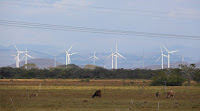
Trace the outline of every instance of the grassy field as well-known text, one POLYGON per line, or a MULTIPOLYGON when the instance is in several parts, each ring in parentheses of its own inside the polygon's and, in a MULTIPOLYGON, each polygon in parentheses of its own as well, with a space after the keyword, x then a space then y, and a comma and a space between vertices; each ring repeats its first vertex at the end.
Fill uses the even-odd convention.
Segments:
POLYGON ((85 80, 72 79, 68 80, 53 79, 55 80, 46 80, 28 79, 24 80, 16 79, 11 80, 9 79, 5 80, 0 80, 0 111, 12 111, 13 107, 10 98, 12 99, 14 107, 16 111, 134 111, 138 110, 143 111, 153 111, 157 110, 158 102, 160 111, 169 111, 167 110, 176 111, 200 111, 200 86, 183 86, 167 87, 168 90, 172 88, 175 92, 175 98, 166 98, 166 92, 163 86, 148 86, 149 81, 141 80, 122 80, 118 79, 114 80, 89 80, 88 82, 85 80), (92 98, 92 96, 96 90, 100 89, 102 92, 102 98, 92 98), (38 97, 30 98, 27 95, 27 88, 29 93, 38 93, 38 97), (155 94, 158 90, 162 96, 156 98, 155 94), (39 86, 40 82, 42 84, 39 91, 39 86), (144 88, 141 87, 144 85, 144 88))

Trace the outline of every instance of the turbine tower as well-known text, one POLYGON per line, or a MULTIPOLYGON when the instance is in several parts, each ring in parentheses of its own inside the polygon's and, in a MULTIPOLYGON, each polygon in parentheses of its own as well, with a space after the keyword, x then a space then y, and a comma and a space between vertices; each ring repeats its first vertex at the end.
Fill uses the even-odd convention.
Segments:
POLYGON ((143 56, 137 60, 143 59, 142 60, 142 66, 144 70, 144 60, 146 57, 144 55, 144 47, 143 49, 143 56))
POLYGON ((94 55, 89 58, 89 59, 93 58, 94 64, 95 66, 95 61, 96 59, 99 60, 96 56, 95 53, 96 55, 96 49, 94 52, 94 55))
POLYGON ((63 51, 66 53, 66 65, 70 64, 71 63, 70 56, 76 54, 77 52, 69 54, 69 52, 72 48, 72 45, 67 51, 63 51))
POLYGON ((171 51, 170 52, 167 48, 163 46, 168 53, 168 57, 167 55, 168 59, 168 68, 170 68, 170 54, 174 53, 175 52, 179 51, 180 50, 171 51))
POLYGON ((111 48, 111 53, 112 51, 111 56, 110 54, 107 58, 111 57, 112 61, 112 70, 113 68, 113 59, 115 55, 115 52, 114 54, 111 48))
POLYGON ((24 53, 25 51, 25 55, 21 58, 21 61, 24 57, 25 59, 25 67, 27 70, 27 58, 29 58, 27 57, 34 58, 26 53, 28 52, 26 48, 25 49, 24 53))
POLYGON ((117 69, 117 57, 121 57, 125 59, 122 55, 117 52, 117 42, 116 44, 116 52, 114 53, 115 59, 115 69, 117 69))
POLYGON ((56 54, 55 56, 54 60, 55 58, 54 64, 55 68, 57 66, 56 61, 56 54))
POLYGON ((184 63, 184 56, 182 55, 180 55, 182 63, 183 65, 184 63))
POLYGON ((20 68, 19 67, 20 60, 19 57, 21 53, 25 53, 25 51, 19 51, 15 45, 13 44, 16 50, 17 50, 17 54, 13 56, 15 56, 16 66, 16 68, 20 68))
POLYGON ((161 51, 161 55, 157 60, 156 62, 158 62, 160 58, 162 59, 161 61, 162 65, 161 63, 161 69, 163 69, 163 56, 166 57, 168 56, 166 55, 164 55, 163 52, 162 48, 160 46, 161 51))

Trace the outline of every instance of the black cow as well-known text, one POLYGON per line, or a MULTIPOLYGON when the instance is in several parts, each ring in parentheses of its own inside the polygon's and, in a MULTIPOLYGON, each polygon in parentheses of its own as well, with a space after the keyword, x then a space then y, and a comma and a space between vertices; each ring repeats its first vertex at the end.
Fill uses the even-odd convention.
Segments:
POLYGON ((93 99, 95 96, 99 96, 100 99, 101 95, 101 90, 97 90, 92 97, 93 99))
POLYGON ((156 94, 156 97, 159 97, 160 95, 158 91, 156 94))

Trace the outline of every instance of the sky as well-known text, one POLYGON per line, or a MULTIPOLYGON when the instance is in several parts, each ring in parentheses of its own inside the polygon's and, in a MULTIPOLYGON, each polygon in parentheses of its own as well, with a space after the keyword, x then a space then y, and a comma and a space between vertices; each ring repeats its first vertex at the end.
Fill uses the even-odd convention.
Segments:
POLYGON ((143 49, 144 49, 146 57, 155 56, 159 56, 161 44, 165 46, 170 50, 178 50, 180 51, 173 55, 183 55, 184 57, 193 58, 197 61, 200 61, 200 6, 200 0, 122 0, 27 0, 0 0, 0 45, 5 47, 10 46, 12 42, 22 50, 25 44, 31 50, 33 50, 54 55, 58 54, 60 50, 67 50, 73 44, 72 52, 78 52, 79 55, 87 56, 92 54, 96 50, 97 54, 111 53, 111 49, 115 51, 115 45, 117 41, 119 54, 142 56, 143 49), (8 26, 7 21, 17 21, 17 23, 23 22, 45 24, 52 25, 76 27, 81 27, 88 30, 87 28, 103 29, 111 31, 111 30, 128 31, 162 34, 164 35, 153 37, 148 35, 140 36, 133 34, 128 35, 116 34, 106 34, 105 31, 98 33, 93 33, 90 31, 86 32, 82 32, 79 30, 70 30, 68 29, 64 30, 46 29, 39 27, 35 28, 31 28, 15 26, 8 26), (185 35, 187 39, 179 39, 175 37, 169 38, 162 38, 167 36, 167 34, 178 35, 185 35), (190 37, 191 36, 199 38, 195 40, 190 37))

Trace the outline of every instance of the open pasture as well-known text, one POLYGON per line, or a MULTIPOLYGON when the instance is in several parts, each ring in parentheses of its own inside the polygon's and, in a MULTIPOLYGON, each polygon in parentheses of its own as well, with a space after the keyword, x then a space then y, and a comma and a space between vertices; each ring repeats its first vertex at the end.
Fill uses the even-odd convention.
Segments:
POLYGON ((142 84, 148 83, 148 81, 144 82, 143 80, 91 80, 87 82, 79 80, 30 80, 0 80, 0 111, 12 111, 14 106, 15 111, 134 111, 138 110, 141 111, 154 111, 158 109, 158 101, 159 103, 159 111, 166 111, 170 110, 175 111, 200 111, 200 86, 183 86, 167 87, 168 91, 171 88, 175 90, 175 98, 166 98, 166 92, 163 86, 150 86, 144 85, 144 88, 142 88, 142 84), (102 98, 92 98, 92 96, 96 90, 101 90, 102 94, 102 98), (28 95, 33 93, 38 93, 37 97, 28 98, 28 95), (160 97, 156 97, 155 94, 158 90, 160 93, 160 97), (127 84, 134 81, 134 84, 127 84), (13 105, 10 99, 12 99, 13 105), (41 83, 41 86, 38 85, 41 83))

